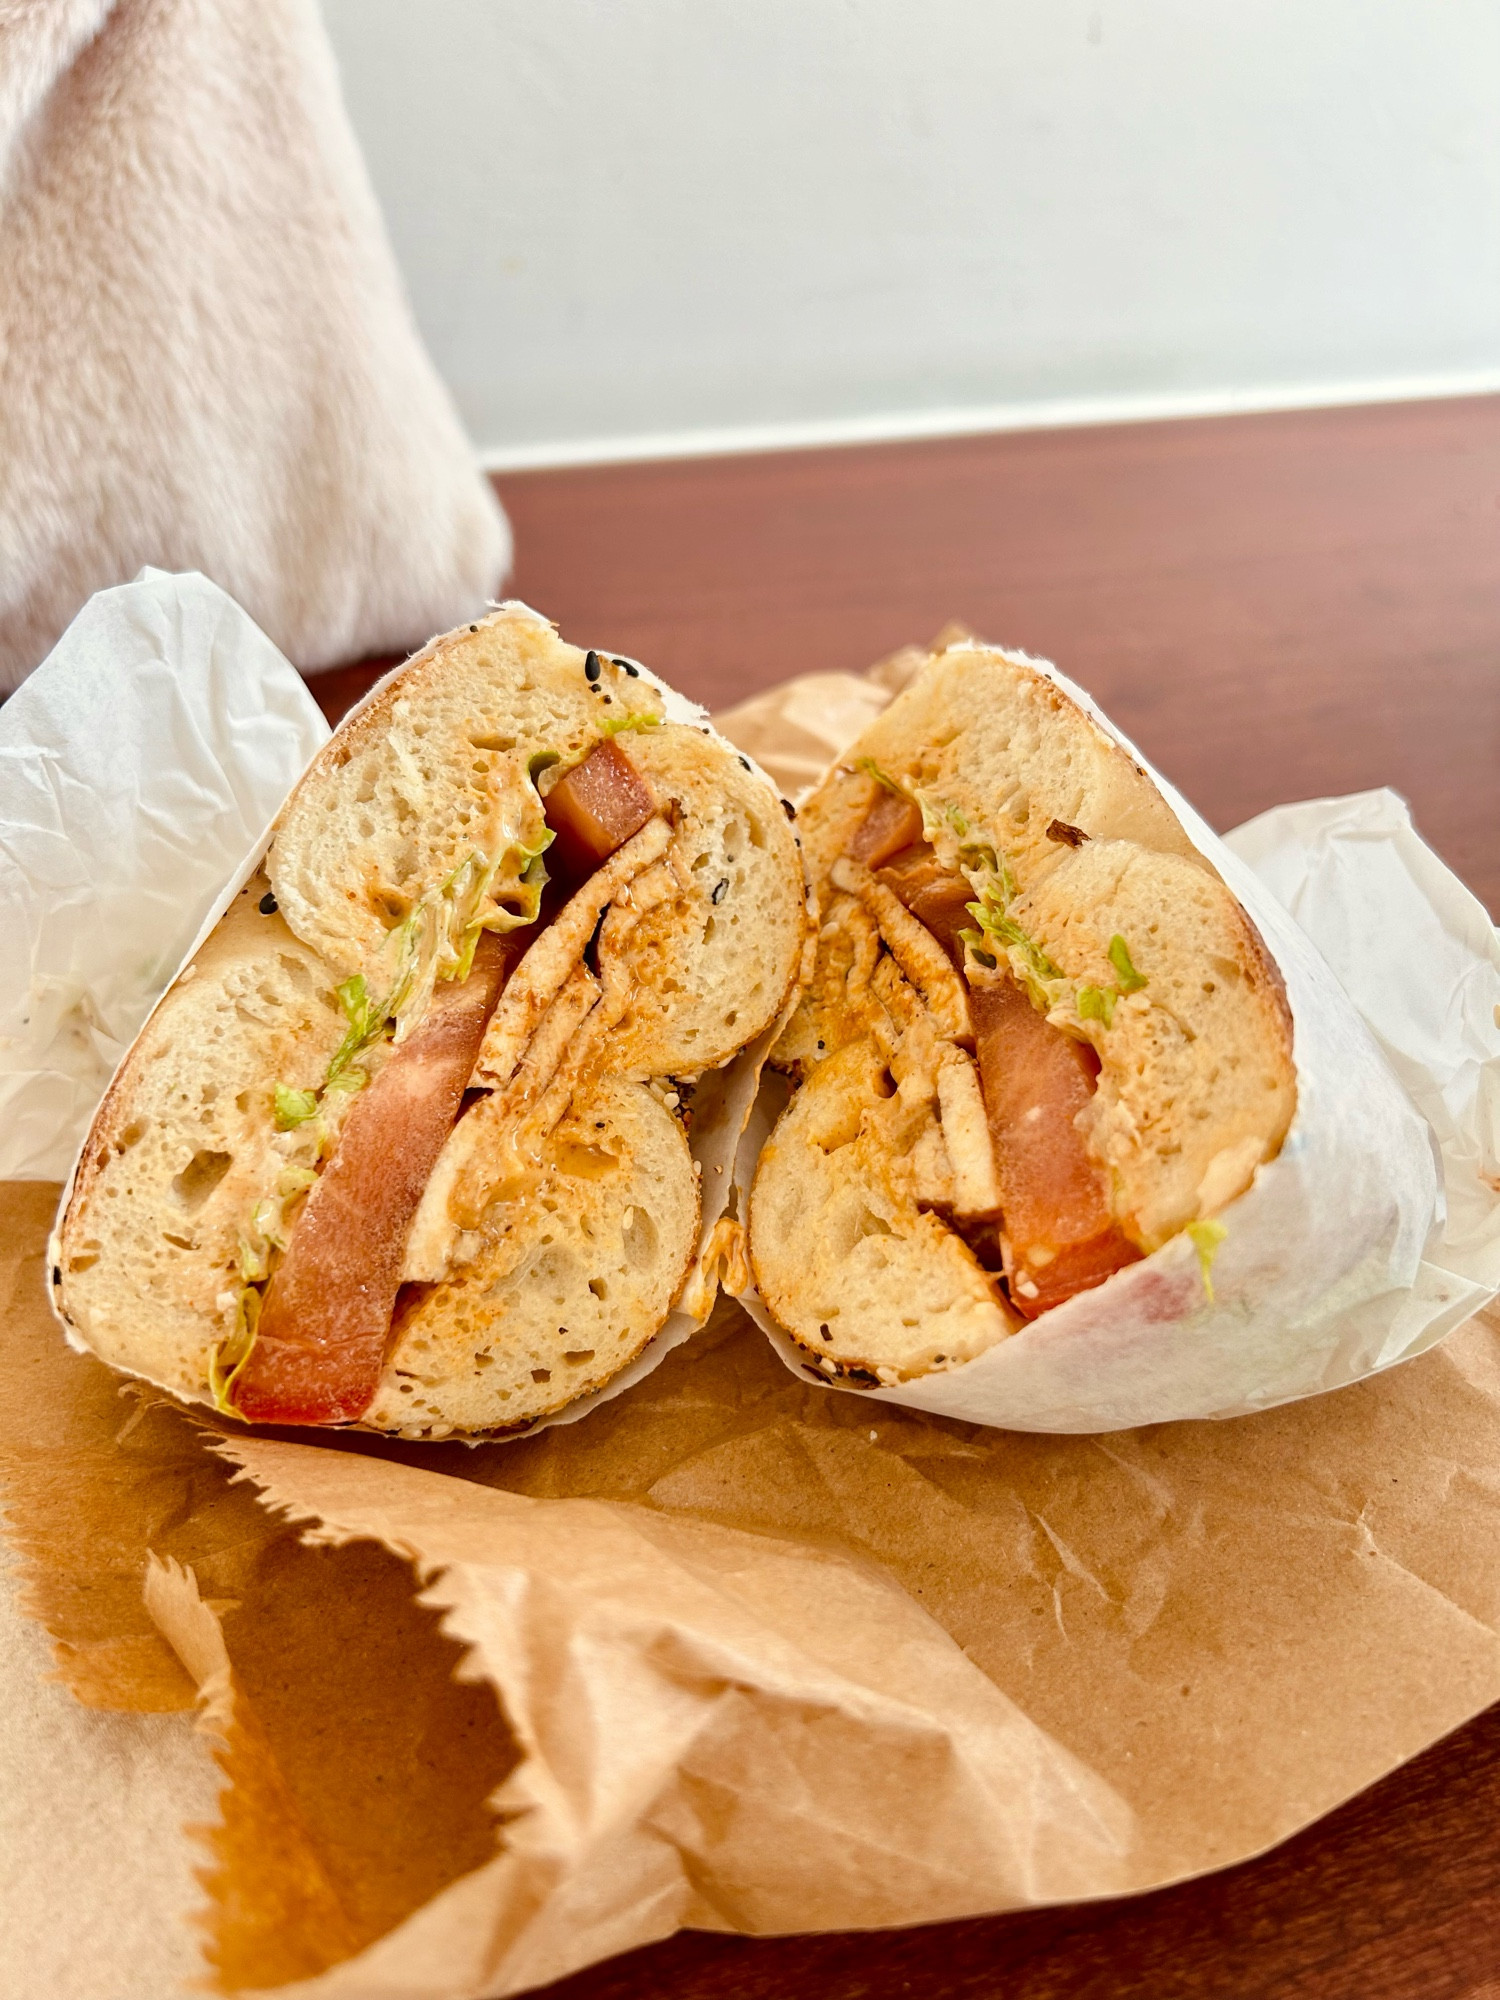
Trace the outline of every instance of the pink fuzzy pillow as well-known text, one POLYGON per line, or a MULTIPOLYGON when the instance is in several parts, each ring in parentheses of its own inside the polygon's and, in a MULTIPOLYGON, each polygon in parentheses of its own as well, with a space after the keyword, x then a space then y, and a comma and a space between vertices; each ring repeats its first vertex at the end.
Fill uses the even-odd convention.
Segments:
POLYGON ((242 603, 288 656, 306 669, 405 648, 473 614, 497 591, 510 561, 509 530, 417 335, 341 98, 330 49, 311 0, 12 0, 0 7, 0 690, 13 686, 42 659, 85 598, 148 564, 207 573, 242 603))

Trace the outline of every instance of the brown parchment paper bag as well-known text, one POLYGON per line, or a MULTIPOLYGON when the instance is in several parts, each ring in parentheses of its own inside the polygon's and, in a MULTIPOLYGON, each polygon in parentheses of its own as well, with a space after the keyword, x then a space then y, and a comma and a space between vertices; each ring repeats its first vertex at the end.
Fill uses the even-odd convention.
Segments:
MULTIPOLYGON (((65 1348, 45 1306, 42 1258, 55 1189, 0 1188, 0 1473, 32 1611, 54 1635, 60 1674, 92 1706, 156 1710, 197 1703, 227 1786, 205 1846, 205 1955, 221 1990, 436 2000, 517 1992, 685 1925, 756 1932, 904 1924, 1143 1889, 1242 1859, 1286 1837, 1500 1697, 1500 1323, 1483 1315, 1432 1354, 1348 1390, 1226 1424, 1181 1424, 1093 1438, 1008 1434, 815 1388, 788 1371, 733 1303, 649 1377, 578 1424, 480 1450, 218 1429, 65 1348)), ((870 678, 815 676, 719 719, 793 791, 821 769, 828 733, 855 734, 906 677, 916 653, 888 661, 870 678)))
POLYGON ((0 1469, 32 1593, 74 1692, 98 1706, 161 1707, 189 1700, 196 1680, 229 1784, 220 1825, 206 1831, 207 1956, 221 1987, 303 1994, 450 1996, 512 1993, 685 1925, 756 1932, 906 1923, 1138 1889, 1237 1860, 1286 1837, 1500 1696, 1500 1326, 1479 1320, 1422 1360, 1332 1396, 1224 1425, 1178 1425, 1101 1438, 1017 1436, 869 1405, 797 1382, 733 1305, 636 1389, 579 1425, 476 1451, 212 1433, 57 1340, 40 1281, 52 1189, 6 1188, 0 1239, 0 1469))

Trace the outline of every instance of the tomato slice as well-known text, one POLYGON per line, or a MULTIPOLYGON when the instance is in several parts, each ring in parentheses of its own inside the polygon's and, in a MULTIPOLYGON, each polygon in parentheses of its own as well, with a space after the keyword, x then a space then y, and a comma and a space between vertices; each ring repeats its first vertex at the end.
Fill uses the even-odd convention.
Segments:
MULTIPOLYGON (((969 988, 975 1048, 1001 1194, 1003 1267, 1012 1302, 1026 1318, 1033 1318, 1094 1285, 1142 1254, 1121 1232, 1110 1213, 1105 1173, 1089 1156, 1075 1121, 1094 1093, 1099 1064, 1093 1050, 1050 1024, 1009 977, 969 988)), ((878 854, 877 875, 943 946, 958 969, 966 962, 960 932, 975 923, 967 907, 975 895, 966 879, 945 868, 921 833, 920 813, 908 802, 883 791, 848 846, 857 858, 878 854), (917 835, 902 846, 891 845, 897 832, 909 829, 914 815, 917 835)))
POLYGON ((1049 1024, 1014 981, 1003 978, 970 988, 977 1057, 1001 1195, 1004 1265, 1012 1303, 1030 1319, 1102 1281, 1141 1254, 1120 1230, 1110 1211, 1105 1173, 1089 1155, 1075 1121, 1093 1095, 1099 1065, 1092 1049, 1049 1024))
POLYGON ((874 871, 903 850, 923 841, 923 824, 920 810, 911 800, 882 788, 849 843, 849 854, 874 871))
POLYGON ((333 1156, 310 1193, 264 1296, 255 1341, 234 1385, 233 1404, 250 1421, 290 1425, 347 1423, 361 1416, 373 1398, 381 1373, 411 1225, 439 1152, 452 1130, 491 1012, 533 932, 480 935, 471 972, 461 984, 439 984, 421 1022, 351 1105, 333 1156))
POLYGON ((548 873, 578 885, 648 822, 656 808, 654 798, 644 779, 614 738, 606 738, 554 785, 546 797, 545 818, 555 837, 547 856, 548 873))
POLYGON ((613 739, 605 739, 551 789, 545 815, 556 837, 548 853, 549 883, 537 925, 505 934, 481 932, 470 974, 461 985, 438 983, 424 1018, 350 1107, 333 1156, 311 1191, 265 1292, 255 1340, 235 1383, 234 1406, 251 1421, 290 1425, 351 1423, 366 1411, 378 1386, 412 1223, 439 1154, 456 1121, 488 1023, 511 971, 555 911, 567 887, 579 884, 646 823, 656 808, 649 787, 613 739))

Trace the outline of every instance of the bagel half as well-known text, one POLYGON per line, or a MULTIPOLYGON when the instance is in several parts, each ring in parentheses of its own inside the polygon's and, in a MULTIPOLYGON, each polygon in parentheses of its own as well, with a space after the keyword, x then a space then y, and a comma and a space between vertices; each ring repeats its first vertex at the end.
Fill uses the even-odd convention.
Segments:
POLYGON ((704 1231, 694 1106, 722 1100, 706 1083, 766 1034, 790 1000, 808 927, 801 859, 780 797, 696 712, 633 662, 572 647, 526 606, 506 605, 477 625, 433 641, 344 722, 290 795, 261 862, 149 1019, 97 1112, 54 1236, 53 1302, 71 1336, 117 1368, 254 1421, 355 1424, 414 1437, 479 1437, 518 1431, 604 1386, 644 1351, 684 1292, 704 1231))
POLYGON ((1213 1220, 1280 1148, 1297 1104, 1291 1020, 1280 975, 1250 919, 1133 758, 1033 662, 967 641, 935 654, 802 806, 798 825, 822 920, 812 978, 772 1059, 796 1085, 758 1161, 749 1204, 749 1259, 763 1305, 823 1377, 886 1385, 957 1367, 1186 1229, 1208 1270, 1221 1227, 1213 1220))

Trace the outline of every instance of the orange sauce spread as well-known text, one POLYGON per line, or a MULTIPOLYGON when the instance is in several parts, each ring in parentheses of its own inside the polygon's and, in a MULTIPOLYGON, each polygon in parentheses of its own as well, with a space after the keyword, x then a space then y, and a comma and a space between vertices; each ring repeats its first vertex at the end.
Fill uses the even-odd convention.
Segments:
MULTIPOLYGON (((1092 1049, 1051 1025, 1007 975, 970 987, 976 1053, 1001 1196, 1001 1246, 1006 1284, 1013 1306, 1031 1319, 1102 1281, 1141 1254, 1119 1230, 1110 1212, 1105 1173, 1089 1155, 1075 1119, 1093 1096, 1099 1063, 1092 1049)), ((944 947, 960 971, 966 958, 960 932, 975 923, 967 908, 974 893, 965 879, 944 867, 923 834, 917 806, 883 790, 848 846, 853 856, 864 861, 944 947)))

